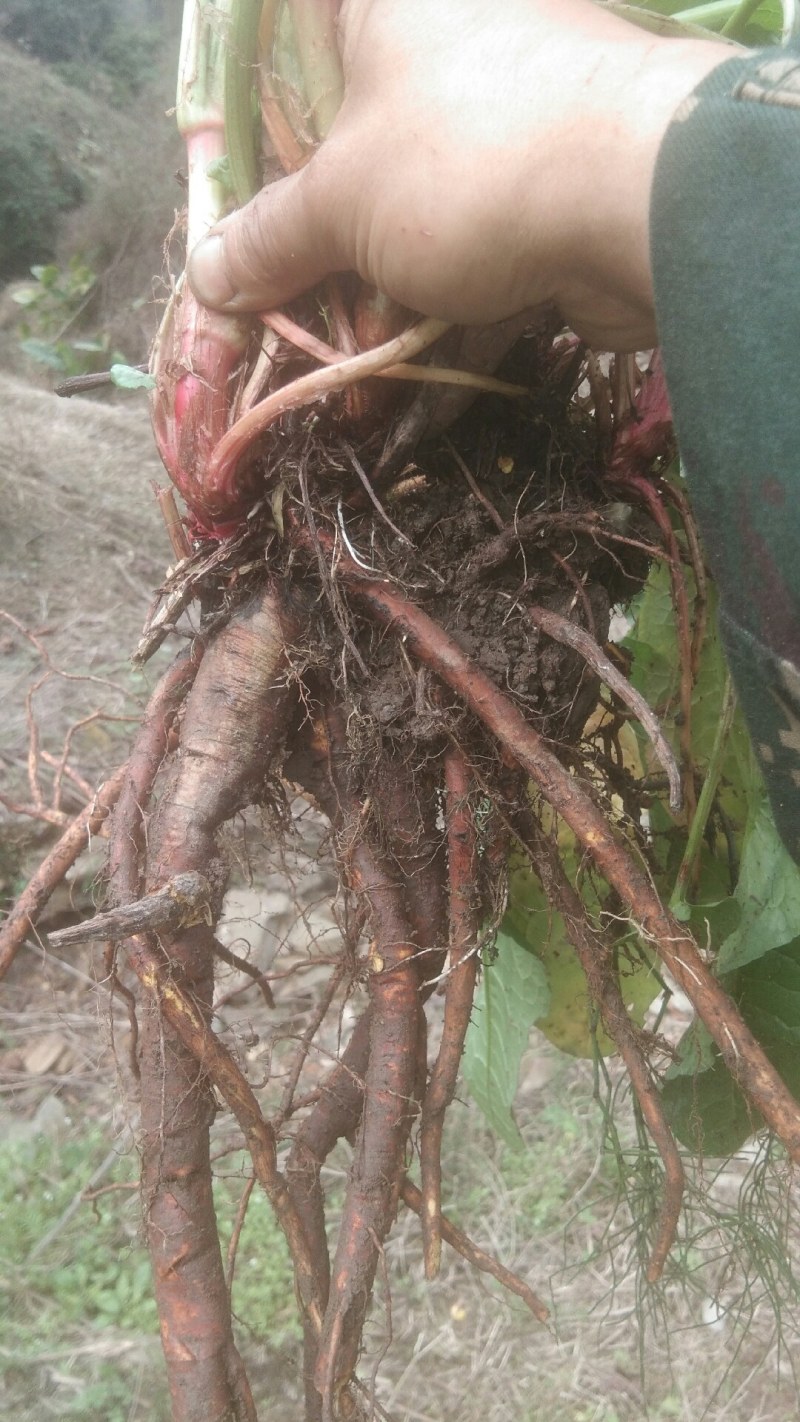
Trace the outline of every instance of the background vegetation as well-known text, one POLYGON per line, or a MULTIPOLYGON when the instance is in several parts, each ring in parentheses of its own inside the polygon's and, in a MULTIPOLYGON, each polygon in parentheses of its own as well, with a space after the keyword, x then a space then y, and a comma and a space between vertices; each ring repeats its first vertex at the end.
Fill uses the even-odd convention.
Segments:
POLYGON ((155 275, 164 268, 163 245, 183 198, 177 175, 182 153, 168 109, 174 101, 175 58, 178 39, 178 6, 102 0, 40 0, 10 0, 0 19, 0 283, 13 283, 0 301, 0 362, 19 367, 18 340, 39 342, 26 352, 32 374, 37 364, 67 374, 108 365, 110 352, 119 352, 132 362, 143 360, 157 321, 155 275), (32 267, 48 268, 48 288, 32 267))

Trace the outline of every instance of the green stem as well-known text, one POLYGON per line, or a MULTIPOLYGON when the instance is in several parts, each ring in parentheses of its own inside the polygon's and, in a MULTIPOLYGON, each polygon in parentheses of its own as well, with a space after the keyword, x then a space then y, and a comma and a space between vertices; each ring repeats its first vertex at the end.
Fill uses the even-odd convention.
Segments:
POLYGON ((737 0, 716 0, 678 11, 671 15, 655 13, 641 8, 639 3, 626 3, 622 0, 606 0, 605 8, 643 29, 669 37, 687 37, 708 38, 710 33, 716 30, 718 24, 735 9, 737 0))
POLYGON ((224 67, 224 119, 232 186, 237 202, 244 205, 258 190, 261 182, 257 153, 256 124, 256 70, 258 59, 258 35, 262 9, 261 0, 234 0, 224 67))
POLYGON ((195 0, 185 0, 184 6, 176 104, 176 116, 178 128, 186 143, 188 167, 188 213, 187 250, 191 249, 224 214, 227 198, 226 185, 215 177, 213 165, 223 158, 226 150, 223 128, 225 47, 224 40, 230 17, 230 0, 220 0, 202 6, 195 0))
POLYGON ((336 39, 337 0, 288 0, 295 38, 295 46, 302 72, 312 125, 318 139, 325 138, 341 106, 344 89, 343 72, 336 39))
POLYGON ((689 831, 684 855, 678 871, 669 906, 677 919, 682 922, 688 921, 691 915, 691 906, 687 898, 687 893, 717 790, 723 761, 736 707, 736 696, 730 675, 726 673, 720 716, 703 786, 689 831))
POLYGON ((676 12, 672 18, 679 21, 712 30, 723 30, 723 26, 727 24, 739 7, 738 0, 709 0, 709 3, 705 3, 676 12))
POLYGON ((721 30, 722 35, 738 40, 742 38, 747 23, 763 1, 761 0, 741 0, 736 8, 721 30))

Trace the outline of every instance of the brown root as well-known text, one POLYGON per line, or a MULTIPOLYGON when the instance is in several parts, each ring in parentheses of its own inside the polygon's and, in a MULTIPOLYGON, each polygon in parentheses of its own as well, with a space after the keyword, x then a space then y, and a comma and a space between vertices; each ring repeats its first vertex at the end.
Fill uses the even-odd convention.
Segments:
MULTIPOLYGON (((547 1324, 549 1317, 549 1310, 542 1300, 516 1275, 479 1247, 442 1213, 439 1222, 441 1238, 475 1268, 494 1277, 507 1290, 521 1299, 540 1323, 547 1324)), ((403 1178, 401 1195, 404 1202, 422 1221, 424 1214, 423 1195, 408 1177, 403 1178)))
POLYGON ((480 908, 477 879, 477 837, 470 795, 475 789, 463 752, 452 746, 445 754, 445 787, 450 906, 450 940, 445 989, 445 1003, 442 1041, 423 1100, 420 1151, 423 1209, 421 1214, 426 1276, 433 1279, 439 1273, 441 1249, 441 1145, 445 1114, 453 1099, 473 1001, 477 970, 477 944, 480 908))
POLYGON ((528 816, 524 844, 551 904, 563 917, 567 933, 581 963, 591 995, 599 1010, 607 1033, 614 1043, 625 1065, 643 1117, 662 1159, 665 1175, 665 1189, 656 1229, 656 1235, 646 1272, 647 1281, 652 1284, 659 1279, 675 1239, 685 1186, 685 1174, 678 1149, 665 1117, 657 1088, 654 1082, 636 1030, 625 1007, 614 962, 614 947, 588 921, 579 897, 568 881, 556 848, 528 816))
MULTIPOLYGON (((644 1038, 628 1018, 620 988, 614 936, 593 923, 563 869, 553 825, 563 819, 608 883, 621 920, 651 944, 695 1005, 735 1078, 796 1160, 800 1158, 800 1112, 686 931, 664 908, 645 868, 650 847, 634 831, 647 792, 622 764, 617 717, 604 720, 605 753, 592 746, 592 781, 582 777, 581 737, 602 680, 647 729, 677 801, 678 769, 655 716, 604 654, 611 606, 639 587, 654 557, 668 562, 679 619, 685 704, 701 646, 697 629, 689 650, 686 587, 664 499, 674 502, 684 522, 703 617, 702 561, 687 508, 646 474, 670 444, 662 383, 617 360, 614 402, 599 360, 589 363, 610 482, 643 503, 662 540, 651 544, 634 516, 597 505, 599 424, 579 430, 573 403, 555 440, 549 402, 568 399, 585 363, 574 342, 553 355, 551 335, 530 330, 519 374, 532 395, 510 407, 511 440, 483 417, 416 455, 421 429, 434 415, 425 382, 439 367, 413 366, 422 388, 386 437, 379 427, 380 388, 351 382, 399 355, 397 344, 363 353, 370 301, 348 313, 346 280, 328 286, 335 352, 321 350, 322 321, 310 305, 275 317, 267 357, 272 391, 256 406, 263 369, 242 373, 244 416, 216 446, 216 496, 262 478, 266 497, 232 539, 212 548, 200 539, 167 579, 139 650, 144 659, 197 597, 202 634, 169 669, 152 698, 128 762, 65 832, 0 935, 0 973, 57 880, 117 799, 110 832, 109 906, 89 925, 51 936, 63 948, 103 935, 108 982, 127 1005, 141 1093, 142 1198, 176 1422, 255 1422, 254 1403, 234 1338, 230 1285, 254 1181, 265 1191, 291 1252, 304 1333, 305 1422, 384 1415, 374 1392, 384 1349, 375 1349, 371 1382, 354 1376, 376 1276, 387 1273, 386 1239, 401 1199, 421 1218, 425 1274, 437 1274, 443 1241, 518 1297, 541 1323, 548 1310, 529 1286, 470 1241, 442 1212, 442 1141, 469 1024, 482 933, 489 940, 506 907, 509 835, 524 845, 552 908, 563 917, 599 1014, 628 1072, 640 1117, 660 1152, 666 1180, 646 1276, 657 1280, 673 1243, 684 1189, 681 1159, 663 1113, 644 1038), (284 964, 265 972, 220 942, 215 930, 228 880, 228 845, 245 841, 225 828, 251 806, 287 830, 286 788, 327 819, 339 882, 332 913, 342 944, 298 963, 289 933, 284 964), (270 1006, 281 1076, 255 1086, 213 1026, 214 1014, 244 987, 213 1004, 217 960, 248 975, 270 1006), (220 1099, 231 1111, 252 1160, 224 1261, 211 1197, 213 1162, 240 1144, 210 1153, 209 1130, 220 1099), (339 1140, 353 1147, 343 1212, 333 1243, 323 1184, 325 1164, 339 1140), (325 975, 289 1033, 280 1024, 286 978, 325 965, 325 975), (345 1004, 366 985, 370 999, 340 1052, 345 1004), (444 1000, 441 1043, 428 1076, 427 1031, 435 1038, 436 995, 444 1000), (624 840, 610 796, 619 795, 642 854, 624 840), (406 1176, 418 1140, 422 1189, 406 1176), (308 375, 307 352, 332 364, 308 375), (327 392, 330 404, 290 416, 327 392), (333 1069, 320 1077, 318 1057, 333 1056, 333 1069)), ((30 715, 29 804, 15 809, 63 827, 62 792, 88 794, 67 737, 61 756, 47 756, 30 715), (45 804, 43 764, 54 771, 53 803, 45 804)), ((519 380, 487 382, 477 365, 472 378, 493 393, 524 388, 519 380)), ((462 334, 450 330, 434 359, 449 361, 462 334)), ((438 328, 426 322, 409 334, 419 350, 438 328)), ((170 514, 174 550, 186 553, 181 529, 170 514)), ((392 1336, 388 1282, 383 1341, 392 1336)))
POLYGON ((552 808, 561 815, 619 895, 640 932, 652 944, 705 1023, 734 1079, 784 1144, 793 1160, 800 1161, 800 1109, 730 998, 706 965, 690 933, 665 909, 649 879, 614 833, 610 824, 584 787, 566 770, 509 698, 505 696, 445 631, 391 585, 366 578, 357 566, 341 555, 337 571, 355 599, 379 623, 390 628, 418 658, 451 687, 527 773, 552 808))
POLYGON ((35 926, 50 897, 84 850, 92 835, 96 835, 104 824, 120 792, 125 770, 123 765, 98 790, 91 804, 87 805, 69 824, 54 847, 39 866, 0 929, 0 980, 6 975, 26 937, 35 926))
POLYGON ((352 887, 365 897, 372 925, 369 971, 370 1001, 370 1042, 361 1122, 355 1145, 317 1362, 315 1380, 323 1399, 323 1418, 333 1414, 334 1402, 352 1376, 360 1344, 361 1332, 381 1249, 396 1203, 394 1185, 399 1180, 406 1140, 412 1122, 417 1059, 419 998, 414 943, 400 887, 387 861, 368 844, 362 828, 362 805, 349 787, 344 728, 339 718, 329 712, 327 717, 332 759, 332 776, 342 810, 343 828, 340 843, 352 887))

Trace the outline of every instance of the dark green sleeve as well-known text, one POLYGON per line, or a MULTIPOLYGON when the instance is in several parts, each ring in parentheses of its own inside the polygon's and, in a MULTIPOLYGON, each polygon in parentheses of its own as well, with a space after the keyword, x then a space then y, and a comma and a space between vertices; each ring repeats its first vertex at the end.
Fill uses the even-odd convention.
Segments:
POLYGON ((740 699, 763 770, 777 825, 790 852, 800 861, 800 52, 773 49, 735 58, 714 71, 676 113, 659 153, 651 207, 651 240, 658 326, 681 456, 709 562, 720 592, 723 637, 740 699))

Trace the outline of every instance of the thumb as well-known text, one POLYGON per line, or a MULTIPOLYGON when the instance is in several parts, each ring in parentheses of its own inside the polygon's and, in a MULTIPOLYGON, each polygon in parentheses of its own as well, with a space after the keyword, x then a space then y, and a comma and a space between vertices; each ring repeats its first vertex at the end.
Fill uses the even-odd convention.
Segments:
POLYGON ((196 297, 205 305, 234 312, 254 311, 277 306, 310 287, 336 268, 335 254, 318 218, 325 209, 313 160, 304 169, 266 187, 244 207, 222 220, 192 249, 187 266, 187 278, 196 297))

